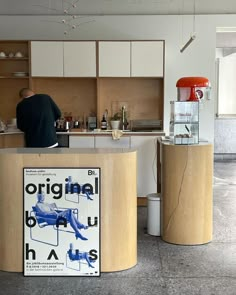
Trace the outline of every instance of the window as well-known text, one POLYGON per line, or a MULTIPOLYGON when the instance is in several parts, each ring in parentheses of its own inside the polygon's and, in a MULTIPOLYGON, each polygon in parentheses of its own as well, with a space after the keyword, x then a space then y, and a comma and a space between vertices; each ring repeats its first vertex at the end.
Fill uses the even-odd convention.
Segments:
POLYGON ((217 48, 216 54, 217 58, 217 68, 216 66, 217 72, 217 93, 218 101, 216 113, 218 117, 236 117, 236 48, 217 48))

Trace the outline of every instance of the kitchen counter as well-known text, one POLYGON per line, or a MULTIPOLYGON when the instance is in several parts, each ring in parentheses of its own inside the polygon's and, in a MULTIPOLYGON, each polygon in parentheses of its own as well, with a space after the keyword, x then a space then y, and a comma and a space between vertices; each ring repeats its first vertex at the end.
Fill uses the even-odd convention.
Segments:
POLYGON ((137 262, 137 186, 136 182, 137 174, 136 160, 137 154, 136 150, 126 149, 68 149, 64 148, 50 149, 39 148, 35 149, 25 148, 17 148, 11 149, 8 148, 4 149, 0 149, 0 185, 1 189, 0 206, 0 250, 0 270, 19 272, 23 272, 23 171, 23 167, 61 167, 69 168, 72 167, 101 167, 101 216, 101 272, 108 272, 124 270, 133 267, 137 262))
MULTIPOLYGON (((99 131, 101 132, 88 131, 84 132, 80 131, 57 132, 59 145, 62 147, 74 147, 74 146, 70 144, 72 136, 73 137, 89 138, 94 138, 94 143, 93 147, 95 148, 97 147, 95 143, 95 138, 99 138, 102 137, 109 138, 109 136, 114 143, 112 136, 112 130, 108 130, 110 131, 99 131)), ((18 130, 14 131, 8 131, 0 133, 0 148, 5 148, 24 147, 24 133, 18 130)), ((155 136, 160 137, 158 136, 163 136, 166 134, 162 131, 148 132, 139 132, 123 131, 121 135, 120 134, 120 138, 128 138, 142 136, 155 136)), ((118 144, 119 140, 116 145, 119 147, 118 144)), ((129 147, 131 147, 131 144, 129 144, 129 147)), ((79 147, 81 146, 77 146, 75 147, 79 147)))
MULTIPOLYGON (((157 171, 155 163, 156 163, 156 142, 159 137, 164 136, 164 131, 150 132, 135 132, 125 131, 119 139, 113 139, 111 131, 95 132, 78 132, 72 131, 70 132, 57 132, 59 146, 69 148, 82 148, 91 149, 110 148, 114 149, 121 148, 133 148, 137 150, 137 197, 145 197, 152 192, 156 192, 157 188, 157 171)), ((0 137, 0 148, 24 147, 24 134, 21 132, 11 133, 3 133, 0 137)))
MULTIPOLYGON (((99 131, 101 132, 88 131, 84 132, 80 131, 70 131, 64 132, 66 131, 60 132, 55 132, 59 135, 72 136, 70 135, 84 136, 112 136, 112 130, 108 130, 110 131, 99 131)), ((164 136, 165 134, 163 130, 159 131, 139 131, 141 132, 124 131, 122 132, 122 136, 141 136, 139 135, 146 136, 164 136)), ((4 132, 1 132, 0 135, 1 136, 7 135, 24 134, 23 132, 19 131, 8 131, 4 132)))

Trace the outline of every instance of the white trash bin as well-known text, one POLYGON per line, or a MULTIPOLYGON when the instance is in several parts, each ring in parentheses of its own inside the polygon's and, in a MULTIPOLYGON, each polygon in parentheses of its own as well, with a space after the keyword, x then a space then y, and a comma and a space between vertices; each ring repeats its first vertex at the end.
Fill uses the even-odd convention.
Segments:
POLYGON ((160 197, 161 195, 156 193, 152 193, 147 195, 147 233, 151 235, 158 236, 160 236, 160 197))

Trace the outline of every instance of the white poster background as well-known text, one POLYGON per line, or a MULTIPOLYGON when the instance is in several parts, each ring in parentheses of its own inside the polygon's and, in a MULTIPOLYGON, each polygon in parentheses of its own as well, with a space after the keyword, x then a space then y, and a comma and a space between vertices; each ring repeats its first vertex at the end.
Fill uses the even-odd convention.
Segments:
POLYGON ((24 168, 24 276, 100 276, 100 168, 24 168), (40 186, 45 196, 45 203, 55 203, 58 208, 65 208, 74 210, 78 210, 78 217, 76 216, 80 223, 87 226, 90 218, 90 226, 86 229, 78 229, 82 236, 88 240, 77 239, 74 231, 69 222, 66 227, 60 224, 58 233, 56 226, 48 225, 39 227, 38 221, 33 227, 28 226, 33 221, 27 220, 27 210, 28 212, 28 217, 35 216, 31 206, 35 206, 38 200, 37 195, 40 189, 40 186), (83 185, 87 183, 91 185, 93 189, 93 194, 79 193, 70 193, 66 194, 66 184, 70 175, 73 183, 78 183, 82 189, 83 185), (73 246, 73 254, 79 254, 76 259, 71 260, 68 253, 72 244, 73 246), (87 259, 89 258, 90 266, 87 259))

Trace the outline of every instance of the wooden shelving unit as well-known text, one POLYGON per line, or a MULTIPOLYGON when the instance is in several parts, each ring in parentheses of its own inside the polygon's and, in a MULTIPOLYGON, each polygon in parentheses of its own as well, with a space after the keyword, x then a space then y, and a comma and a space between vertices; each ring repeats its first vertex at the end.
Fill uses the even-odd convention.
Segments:
POLYGON ((18 94, 20 89, 24 87, 29 87, 30 83, 30 60, 29 41, 0 41, 0 52, 4 52, 6 55, 6 57, 0 59, 0 87, 1 91, 0 108, 0 118, 5 121, 16 116, 15 112, 16 106, 20 99, 18 94), (9 57, 10 52, 15 55, 17 52, 21 52, 24 57, 9 57), (19 72, 24 73, 28 73, 24 76, 14 76, 19 72))
MULTIPOLYGON (((126 102, 128 106, 128 120, 135 119, 152 119, 163 120, 164 77, 99 77, 97 72, 97 76, 93 77, 34 77, 31 73, 31 41, 0 41, 0 51, 6 52, 7 58, 0 58, 0 86, 1 90, 0 111, 0 118, 5 121, 15 117, 16 106, 20 99, 18 94, 20 89, 24 87, 31 87, 35 93, 46 93, 50 95, 59 106, 63 113, 67 112, 71 112, 72 116, 84 118, 92 114, 97 116, 98 125, 100 123, 103 113, 107 108, 109 118, 112 114, 112 103, 117 103, 126 102), (14 54, 19 51, 23 54, 23 58, 8 58, 10 51, 14 54), (15 76, 14 72, 27 72, 28 76, 15 76)), ((98 61, 97 67, 100 66, 98 61)), ((76 53, 74 57, 76 60, 76 53)))

